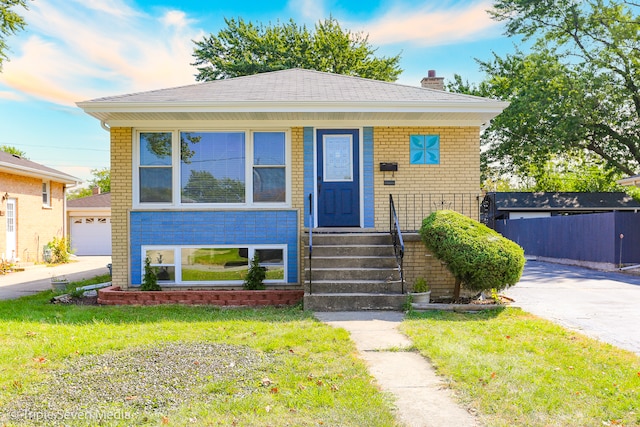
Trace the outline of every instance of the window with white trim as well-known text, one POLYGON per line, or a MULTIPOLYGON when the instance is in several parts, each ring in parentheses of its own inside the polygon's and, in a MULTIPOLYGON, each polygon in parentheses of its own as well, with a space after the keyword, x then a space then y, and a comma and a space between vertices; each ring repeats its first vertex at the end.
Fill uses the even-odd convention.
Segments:
POLYGON ((43 207, 51 207, 50 185, 50 181, 43 181, 42 184, 42 199, 43 207))
POLYGON ((247 275, 251 259, 257 255, 259 260, 259 264, 266 269, 266 278, 263 283, 283 283, 287 281, 286 268, 286 245, 251 245, 241 246, 219 245, 209 246, 153 246, 143 247, 142 254, 142 262, 148 256, 151 265, 156 271, 159 283, 182 285, 207 284, 237 285, 242 284, 247 275))
POLYGON ((263 206, 272 205, 281 206, 289 203, 290 172, 287 165, 289 147, 287 133, 283 131, 188 131, 138 132, 136 185, 137 203, 142 206, 149 205, 195 206, 202 205, 230 206, 249 205, 263 206))

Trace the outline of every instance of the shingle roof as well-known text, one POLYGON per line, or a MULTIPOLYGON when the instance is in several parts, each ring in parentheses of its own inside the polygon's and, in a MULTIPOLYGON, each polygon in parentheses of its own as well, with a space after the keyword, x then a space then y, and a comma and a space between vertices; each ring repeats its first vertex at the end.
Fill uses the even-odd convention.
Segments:
POLYGON ((54 180, 58 182, 66 183, 70 184, 80 182, 80 179, 57 170, 29 160, 19 156, 5 152, 0 151, 0 170, 4 170, 10 173, 25 176, 33 176, 46 178, 54 180))
POLYGON ((569 210, 611 210, 640 209, 640 203, 624 192, 594 192, 590 193, 582 192, 498 192, 494 193, 488 193, 488 196, 494 199, 497 210, 552 210, 556 211, 569 210))
POLYGON ((420 87, 302 69, 289 69, 229 79, 219 80, 172 88, 100 98, 78 103, 86 112, 103 121, 128 120, 230 120, 253 119, 271 120, 316 119, 320 120, 365 119, 394 119, 393 112, 398 120, 433 118, 435 114, 450 114, 439 119, 474 120, 489 120, 501 112, 508 104, 500 101, 420 87))
POLYGON ((444 101, 470 103, 488 103, 496 101, 478 97, 419 87, 410 86, 375 80, 303 69, 289 69, 280 71, 270 72, 236 78, 217 80, 185 86, 95 99, 90 102, 137 103, 210 102, 300 102, 425 102, 444 101))
POLYGON ((67 205, 68 208, 111 208, 111 200, 110 193, 101 193, 103 194, 94 195, 76 199, 68 200, 67 205))

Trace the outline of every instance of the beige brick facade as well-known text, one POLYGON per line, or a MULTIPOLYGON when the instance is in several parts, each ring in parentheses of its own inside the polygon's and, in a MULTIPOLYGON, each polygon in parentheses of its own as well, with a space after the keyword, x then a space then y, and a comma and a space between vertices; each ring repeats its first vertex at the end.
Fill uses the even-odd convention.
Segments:
POLYGON ((43 247, 55 237, 64 237, 65 212, 64 207, 64 184, 48 180, 50 189, 50 207, 43 206, 43 179, 23 176, 0 172, 1 194, 7 193, 10 199, 16 199, 16 249, 15 254, 7 253, 6 213, 7 201, 0 201, 0 210, 2 214, 0 218, 0 256, 10 259, 17 258, 23 262, 43 262, 43 247))
MULTIPOLYGON (((456 210, 477 220, 479 215, 480 179, 480 152, 479 127, 374 127, 375 211, 375 225, 377 230, 383 231, 389 229, 389 194, 393 194, 402 227, 409 226, 411 222, 418 229, 422 218, 428 215, 431 211, 444 208, 456 210), (440 165, 410 165, 409 147, 409 139, 412 134, 440 136, 440 165), (379 162, 398 162, 398 171, 393 173, 379 171, 379 162), (395 180, 394 186, 384 185, 385 180, 395 180)), ((432 298, 449 297, 453 294, 454 279, 443 264, 429 253, 417 234, 404 235, 405 242, 404 272, 408 288, 412 289, 413 284, 418 277, 424 277, 432 290, 432 298)))
POLYGON ((130 283, 129 226, 129 212, 131 208, 133 199, 132 192, 132 128, 111 128, 111 212, 112 234, 112 284, 123 289, 128 288, 130 283))

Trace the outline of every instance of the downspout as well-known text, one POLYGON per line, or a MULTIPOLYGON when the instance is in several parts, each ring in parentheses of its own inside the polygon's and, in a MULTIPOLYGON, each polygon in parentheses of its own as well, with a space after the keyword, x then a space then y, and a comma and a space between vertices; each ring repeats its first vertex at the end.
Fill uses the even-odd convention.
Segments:
POLYGON ((110 132, 110 127, 104 122, 106 121, 101 120, 100 123, 101 126, 105 131, 110 132))

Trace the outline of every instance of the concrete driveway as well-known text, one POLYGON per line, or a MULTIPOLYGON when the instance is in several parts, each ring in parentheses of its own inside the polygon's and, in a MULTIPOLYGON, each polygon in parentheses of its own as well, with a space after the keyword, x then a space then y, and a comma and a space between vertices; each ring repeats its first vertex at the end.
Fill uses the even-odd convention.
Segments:
POLYGON ((522 279, 518 284, 503 293, 516 300, 515 304, 526 311, 572 329, 640 355, 640 277, 616 272, 602 272, 579 267, 532 261, 527 261, 522 279))
POLYGON ((71 281, 75 281, 94 277, 98 275, 108 274, 110 270, 105 266, 112 261, 110 256, 80 256, 72 258, 72 262, 52 267, 47 267, 43 265, 28 267, 25 271, 19 272, 15 272, 4 275, 0 275, 0 300, 5 299, 11 299, 51 289, 50 279, 54 276, 65 276, 71 281))

